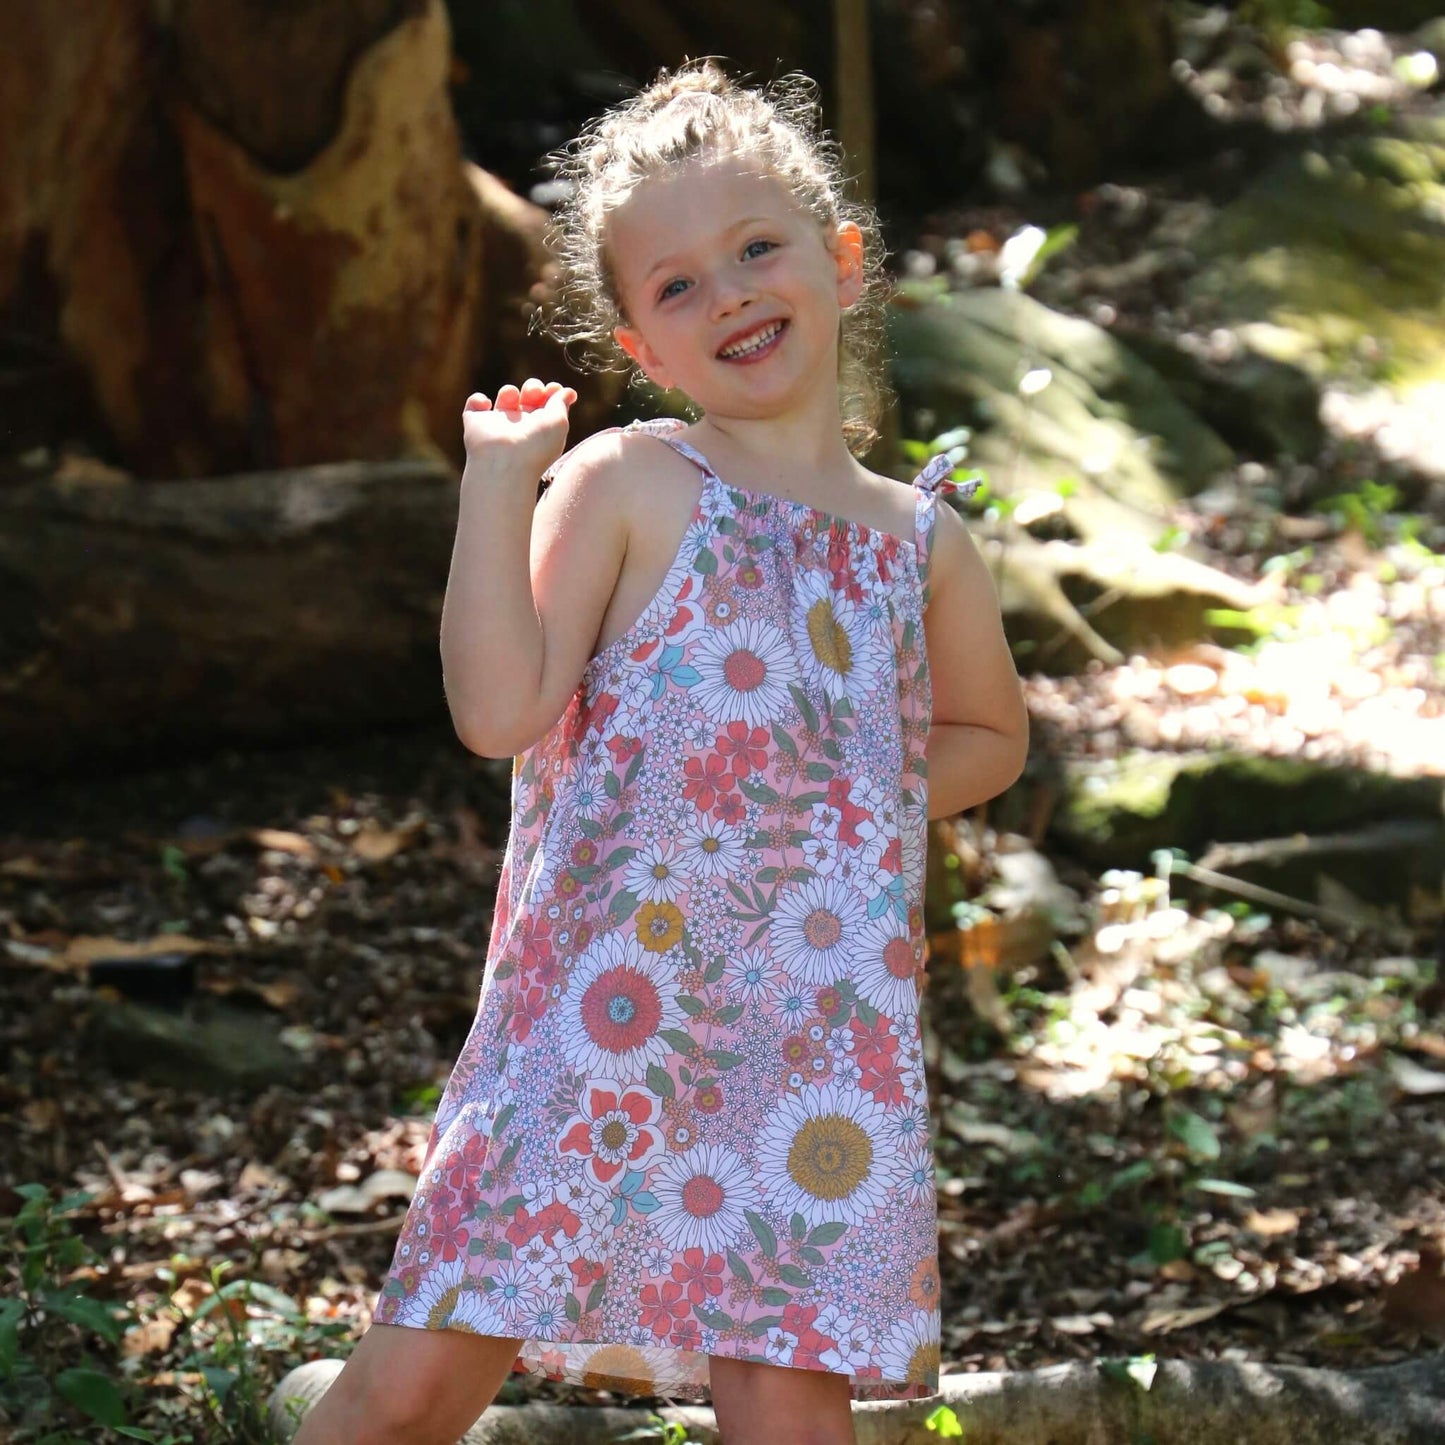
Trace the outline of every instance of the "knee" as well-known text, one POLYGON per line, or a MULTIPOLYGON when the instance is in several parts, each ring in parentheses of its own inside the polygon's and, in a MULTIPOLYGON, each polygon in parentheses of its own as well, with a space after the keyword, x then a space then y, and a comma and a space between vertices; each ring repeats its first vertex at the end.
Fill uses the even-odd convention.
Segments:
MULTIPOLYGON (((383 1381, 356 1370, 340 1373, 311 1414, 304 1420, 292 1445, 428 1445, 434 1432, 435 1399, 420 1380, 393 1377, 383 1381)), ((450 1438, 442 1445, 454 1445, 450 1438)))

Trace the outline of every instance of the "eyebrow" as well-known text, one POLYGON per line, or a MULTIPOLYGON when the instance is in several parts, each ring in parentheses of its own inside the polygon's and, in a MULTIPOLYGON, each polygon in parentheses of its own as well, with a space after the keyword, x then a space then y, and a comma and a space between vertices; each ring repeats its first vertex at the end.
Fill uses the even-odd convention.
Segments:
MULTIPOLYGON (((721 233, 725 237, 745 228, 760 223, 773 224, 773 218, 757 216, 751 216, 738 221, 721 233)), ((676 265, 680 257, 670 256, 659 260, 644 274, 643 283, 647 283, 659 271, 676 265)))

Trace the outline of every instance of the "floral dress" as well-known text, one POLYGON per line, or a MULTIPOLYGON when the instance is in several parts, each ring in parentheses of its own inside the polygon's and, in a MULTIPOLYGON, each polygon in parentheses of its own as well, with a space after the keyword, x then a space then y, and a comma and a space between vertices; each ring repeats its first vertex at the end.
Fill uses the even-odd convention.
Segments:
POLYGON ((937 1390, 940 1331, 935 1184, 920 1033, 930 691, 922 622, 937 491, 954 488, 943 456, 917 477, 914 535, 898 537, 782 497, 728 485, 680 435, 681 421, 632 423, 696 463, 701 483, 692 518, 661 588, 632 627, 592 658, 563 717, 512 765, 512 815, 477 1014, 438 1107, 421 1174, 374 1316, 379 1323, 519 1338, 518 1370, 628 1394, 703 1398, 712 1355, 847 1375, 855 1398, 907 1399, 937 1390))

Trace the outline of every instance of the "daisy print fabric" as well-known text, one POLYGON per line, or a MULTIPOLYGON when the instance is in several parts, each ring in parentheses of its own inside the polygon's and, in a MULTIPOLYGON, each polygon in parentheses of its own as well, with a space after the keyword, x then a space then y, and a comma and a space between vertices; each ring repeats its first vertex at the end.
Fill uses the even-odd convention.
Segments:
POLYGON ((663 585, 633 627, 593 658, 567 711, 547 736, 513 762, 512 815, 476 1018, 438 1106, 420 1179, 374 1313, 379 1323, 518 1338, 520 1370, 627 1394, 703 1399, 713 1355, 848 1375, 855 1398, 908 1399, 937 1391, 940 1325, 934 1176, 919 1024, 927 805, 925 750, 932 708, 921 619, 937 492, 952 486, 942 457, 917 479, 914 535, 897 537, 778 496, 728 486, 678 434, 682 422, 633 423, 690 458, 702 476, 694 515, 663 585))

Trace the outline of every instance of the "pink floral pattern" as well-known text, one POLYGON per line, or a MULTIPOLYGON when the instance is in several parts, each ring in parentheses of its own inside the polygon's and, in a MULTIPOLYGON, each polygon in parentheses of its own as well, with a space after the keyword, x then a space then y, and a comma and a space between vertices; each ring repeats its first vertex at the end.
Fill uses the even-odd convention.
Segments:
POLYGON ((953 487, 944 457, 917 478, 914 535, 894 536, 775 495, 728 486, 668 421, 632 424, 694 461, 702 480, 692 518, 664 583, 633 627, 593 658, 564 717, 513 765, 512 817, 476 1018, 438 1107, 421 1176, 374 1315, 382 1323, 520 1338, 518 1369, 627 1393, 703 1398, 711 1355, 847 1374, 855 1398, 908 1399, 936 1391, 939 1359, 936 1204, 918 1013, 924 954, 922 908, 927 816, 926 744, 932 708, 922 621, 937 490, 953 487))

